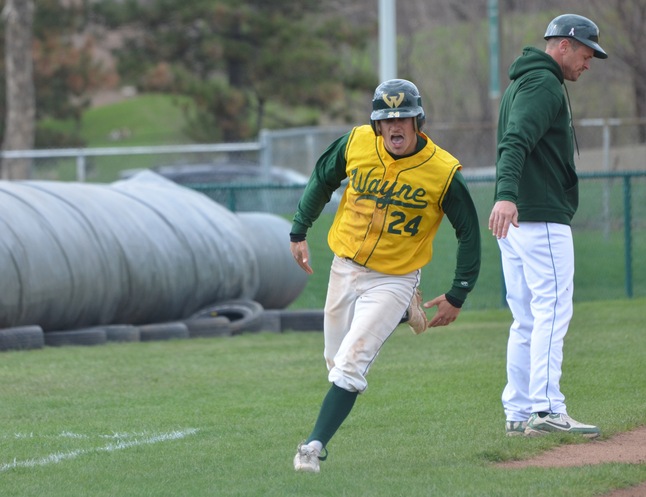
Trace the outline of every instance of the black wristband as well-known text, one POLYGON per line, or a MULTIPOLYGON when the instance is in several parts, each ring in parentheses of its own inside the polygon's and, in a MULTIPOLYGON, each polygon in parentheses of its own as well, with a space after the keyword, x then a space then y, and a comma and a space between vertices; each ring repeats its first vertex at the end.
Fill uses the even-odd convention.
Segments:
POLYGON ((290 233, 290 241, 294 243, 305 241, 306 237, 306 235, 304 234, 290 233))
POLYGON ((463 302, 447 293, 446 295, 445 293, 446 300, 453 306, 457 308, 461 308, 463 304, 463 302))

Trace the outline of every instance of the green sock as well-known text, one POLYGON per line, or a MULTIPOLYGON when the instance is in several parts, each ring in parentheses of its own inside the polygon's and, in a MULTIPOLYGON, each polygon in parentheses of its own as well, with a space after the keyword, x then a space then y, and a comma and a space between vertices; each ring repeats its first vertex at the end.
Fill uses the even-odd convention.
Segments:
POLYGON ((359 392, 350 392, 333 384, 324 399, 316 422, 313 430, 306 443, 316 440, 320 441, 325 447, 349 414, 352 409, 359 392))

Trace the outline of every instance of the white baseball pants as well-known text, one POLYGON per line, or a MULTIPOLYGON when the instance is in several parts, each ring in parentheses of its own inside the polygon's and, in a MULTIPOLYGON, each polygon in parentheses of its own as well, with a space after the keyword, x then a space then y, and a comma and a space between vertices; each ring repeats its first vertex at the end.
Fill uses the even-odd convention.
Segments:
POLYGON ((324 356, 329 371, 328 379, 339 387, 349 391, 363 392, 367 387, 366 376, 371 365, 376 358, 382 346, 398 325, 409 305, 415 289, 419 282, 420 270, 403 275, 388 275, 371 270, 346 259, 335 256, 331 268, 325 307, 324 332, 325 347, 324 356))
POLYGON ((507 239, 499 239, 508 303, 514 319, 510 329, 507 352, 507 384, 502 395, 502 401, 507 421, 526 421, 533 412, 566 413, 565 399, 560 389, 561 370, 563 357, 563 343, 573 312, 574 249, 570 226, 561 224, 540 222, 521 222, 519 228, 510 227, 507 239))

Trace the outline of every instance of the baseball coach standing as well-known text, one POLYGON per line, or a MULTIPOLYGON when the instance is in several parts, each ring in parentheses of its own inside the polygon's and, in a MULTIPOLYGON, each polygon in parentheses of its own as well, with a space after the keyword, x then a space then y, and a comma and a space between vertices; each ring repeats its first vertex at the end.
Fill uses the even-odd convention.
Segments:
POLYGON ((578 206, 578 180, 574 162, 575 135, 565 80, 574 82, 589 68, 593 58, 606 59, 607 55, 599 44, 599 28, 590 20, 580 15, 566 14, 551 20, 544 36, 547 41, 545 52, 529 46, 512 64, 509 71, 511 82, 501 101, 497 139, 495 202, 489 220, 489 228, 497 239, 501 253, 508 304, 513 316, 507 347, 507 384, 502 395, 507 435, 539 435, 552 432, 577 433, 587 437, 597 437, 600 432, 599 427, 578 422, 568 415, 560 384, 564 340, 573 312, 574 249, 570 224, 578 206))

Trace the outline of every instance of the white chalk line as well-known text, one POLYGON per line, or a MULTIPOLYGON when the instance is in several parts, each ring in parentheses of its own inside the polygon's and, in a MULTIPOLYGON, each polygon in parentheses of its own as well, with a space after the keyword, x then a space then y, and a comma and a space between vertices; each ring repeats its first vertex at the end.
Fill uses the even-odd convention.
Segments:
POLYGON ((138 437, 145 437, 150 435, 149 431, 126 433, 116 432, 109 434, 90 435, 65 431, 64 431, 56 435, 50 435, 34 434, 33 432, 27 433, 18 433, 0 436, 0 438, 7 439, 28 439, 33 438, 58 439, 62 438, 79 439, 101 438, 102 439, 124 439, 138 437))
MULTIPOLYGON (((73 459, 89 453, 104 452, 112 452, 137 446, 153 444, 168 441, 181 439, 197 433, 198 429, 190 428, 183 430, 178 430, 170 432, 147 436, 141 438, 141 434, 124 434, 102 435, 103 438, 115 438, 117 441, 104 446, 90 449, 82 449, 63 452, 57 452, 41 458, 29 459, 21 461, 15 460, 13 462, 0 465, 0 472, 4 472, 12 469, 21 468, 31 468, 59 463, 63 461, 73 459), (133 438, 130 440, 122 440, 125 438, 133 438)), ((79 438, 91 438, 85 435, 64 432, 58 437, 79 438)), ((33 438, 33 434, 22 436, 25 434, 16 434, 16 438, 33 438)))

